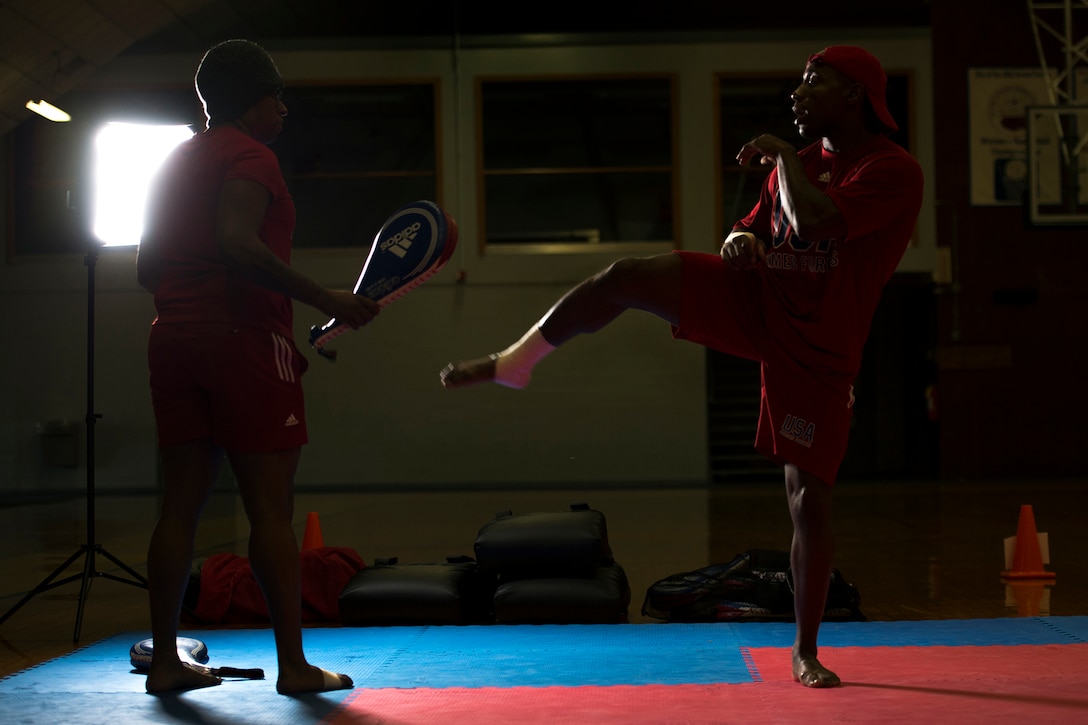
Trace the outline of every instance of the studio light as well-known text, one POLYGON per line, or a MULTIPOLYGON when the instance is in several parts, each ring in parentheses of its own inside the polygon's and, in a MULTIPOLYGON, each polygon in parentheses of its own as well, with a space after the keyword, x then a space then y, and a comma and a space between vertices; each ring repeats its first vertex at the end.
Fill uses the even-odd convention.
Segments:
POLYGON ((29 99, 26 104, 26 108, 51 121, 58 122, 67 122, 71 120, 71 116, 66 112, 45 100, 34 101, 29 99))
POLYGON ((192 130, 187 126, 146 125, 114 122, 104 126, 95 138, 95 158, 94 175, 95 193, 93 233, 106 246, 138 246, 142 232, 144 205, 151 179, 164 159, 177 144, 192 136, 192 130))

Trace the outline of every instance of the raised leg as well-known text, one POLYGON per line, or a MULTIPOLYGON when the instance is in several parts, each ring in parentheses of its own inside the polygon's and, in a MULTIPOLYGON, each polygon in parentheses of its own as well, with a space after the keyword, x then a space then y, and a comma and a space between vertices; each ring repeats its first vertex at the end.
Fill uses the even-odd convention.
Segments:
POLYGON ((481 358, 450 363, 439 374, 445 388, 455 388, 490 382, 517 388, 527 385, 536 364, 554 349, 579 334, 596 332, 607 325, 628 309, 637 309, 651 313, 672 324, 678 323, 681 295, 681 261, 676 254, 664 254, 651 257, 622 259, 582 282, 567 293, 517 342, 501 352, 481 358))

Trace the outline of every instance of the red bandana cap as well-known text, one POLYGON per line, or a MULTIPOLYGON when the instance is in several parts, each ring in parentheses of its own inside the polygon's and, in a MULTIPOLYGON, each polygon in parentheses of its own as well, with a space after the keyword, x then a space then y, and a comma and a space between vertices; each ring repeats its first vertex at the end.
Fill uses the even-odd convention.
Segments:
POLYGON ((881 123, 891 132, 896 131, 898 127, 887 107, 886 98, 887 78, 879 60, 863 48, 852 46, 830 46, 808 57, 808 63, 822 63, 834 69, 862 86, 872 107, 881 123))

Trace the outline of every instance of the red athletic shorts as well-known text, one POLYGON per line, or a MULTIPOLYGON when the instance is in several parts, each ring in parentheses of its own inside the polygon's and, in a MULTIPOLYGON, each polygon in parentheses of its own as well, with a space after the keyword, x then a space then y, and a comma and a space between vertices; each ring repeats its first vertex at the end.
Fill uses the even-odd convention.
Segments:
POLYGON ((761 405, 755 445, 757 451, 780 465, 790 463, 830 484, 834 483, 846 450, 852 415, 850 397, 850 376, 816 373, 785 353, 776 341, 790 332, 768 329, 763 314, 762 276, 756 270, 738 270, 725 263, 718 254, 677 252, 682 261, 682 298, 678 325, 672 329, 674 337, 695 342, 715 350, 760 362, 762 383, 761 405))
POLYGON ((152 399, 160 447, 206 438, 230 452, 245 453, 271 452, 299 447, 308 441, 301 378, 309 364, 290 340, 271 332, 216 324, 154 324, 150 335, 148 353, 152 399))

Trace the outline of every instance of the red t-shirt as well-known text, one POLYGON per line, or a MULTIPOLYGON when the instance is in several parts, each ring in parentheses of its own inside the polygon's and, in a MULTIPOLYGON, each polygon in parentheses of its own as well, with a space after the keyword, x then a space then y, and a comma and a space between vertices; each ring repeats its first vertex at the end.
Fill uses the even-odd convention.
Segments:
POLYGON ((216 239, 215 222, 222 184, 230 179, 248 179, 268 189, 270 202, 258 236, 280 259, 289 264, 296 211, 274 154, 268 147, 232 126, 220 126, 196 135, 179 145, 162 165, 153 187, 143 233, 153 241, 163 262, 163 275, 154 296, 157 317, 155 324, 194 323, 220 323, 272 331, 289 339, 293 338, 291 298, 253 282, 225 262, 216 239))
POLYGON ((783 213, 776 170, 772 171, 753 210, 734 229, 751 231, 768 245, 766 263, 757 267, 764 280, 761 303, 771 340, 802 366, 815 372, 854 376, 859 372, 864 344, 883 288, 899 264, 913 234, 922 202, 923 174, 917 161, 897 144, 881 134, 865 146, 845 156, 825 150, 818 141, 799 152, 808 179, 830 197, 845 219, 847 232, 842 239, 802 240, 794 232, 783 213))

